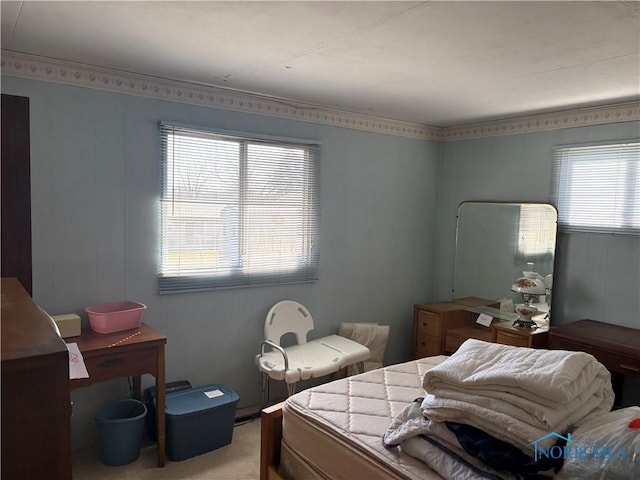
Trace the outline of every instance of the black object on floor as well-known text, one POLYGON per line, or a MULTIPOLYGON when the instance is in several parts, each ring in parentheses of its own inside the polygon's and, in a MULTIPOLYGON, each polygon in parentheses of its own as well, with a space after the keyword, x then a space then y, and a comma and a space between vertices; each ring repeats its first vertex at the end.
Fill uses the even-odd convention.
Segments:
MULTIPOLYGON (((157 441, 156 413, 155 402, 157 391, 155 385, 154 387, 150 387, 144 390, 143 401, 148 411, 148 413, 145 419, 145 425, 148 437, 152 441, 157 441)), ((165 395, 169 395, 172 393, 193 388, 191 384, 188 380, 180 380, 178 381, 170 382, 165 385, 165 395)))

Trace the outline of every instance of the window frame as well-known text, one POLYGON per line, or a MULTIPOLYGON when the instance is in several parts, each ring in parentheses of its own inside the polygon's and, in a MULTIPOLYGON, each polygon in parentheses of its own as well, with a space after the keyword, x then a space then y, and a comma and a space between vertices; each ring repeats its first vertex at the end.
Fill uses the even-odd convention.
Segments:
MULTIPOLYGON (((161 121, 159 124, 161 168, 161 189, 159 201, 160 235, 158 286, 159 294, 205 291, 229 288, 311 282, 318 279, 319 261, 320 197, 320 142, 313 140, 265 135, 188 125, 173 122, 161 121), (208 272, 198 273, 175 274, 165 269, 163 255, 169 250, 165 234, 169 219, 163 209, 178 202, 175 194, 169 194, 175 184, 169 182, 168 170, 170 166, 168 147, 168 134, 190 134, 210 139, 228 140, 239 144, 237 173, 238 177, 238 200, 231 208, 238 208, 239 229, 236 254, 238 263, 229 267, 227 274, 220 274, 213 264, 208 272), (243 243, 251 236, 245 234, 251 225, 243 213, 247 204, 249 176, 247 172, 250 167, 248 150, 250 146, 270 146, 304 150, 304 157, 297 166, 303 173, 303 177, 296 177, 304 190, 303 200, 296 205, 303 220, 299 229, 294 232, 302 237, 301 245, 302 251, 296 267, 280 271, 274 263, 275 271, 248 272, 246 266, 241 265, 242 259, 243 243)), ((203 202, 207 205, 214 206, 215 202, 203 202)), ((185 223, 180 226, 186 230, 189 224, 185 223)))

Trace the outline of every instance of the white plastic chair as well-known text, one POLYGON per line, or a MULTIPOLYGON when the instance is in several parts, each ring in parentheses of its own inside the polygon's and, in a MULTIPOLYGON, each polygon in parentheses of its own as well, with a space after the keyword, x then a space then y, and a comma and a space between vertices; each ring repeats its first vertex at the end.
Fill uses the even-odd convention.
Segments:
POLYGON ((261 345, 261 352, 255 359, 259 369, 263 373, 262 392, 262 407, 268 402, 269 378, 286 382, 289 396, 295 393, 296 383, 301 380, 320 377, 333 373, 349 365, 357 364, 360 374, 364 371, 363 362, 371 357, 369 349, 365 346, 339 335, 332 335, 318 339, 307 341, 307 333, 313 329, 313 318, 307 309, 297 302, 286 300, 278 303, 271 308, 267 315, 264 328, 265 340, 261 345), (286 347, 280 346, 281 337, 288 333, 295 333, 297 344, 286 347), (266 346, 271 347, 271 351, 265 351, 266 346))

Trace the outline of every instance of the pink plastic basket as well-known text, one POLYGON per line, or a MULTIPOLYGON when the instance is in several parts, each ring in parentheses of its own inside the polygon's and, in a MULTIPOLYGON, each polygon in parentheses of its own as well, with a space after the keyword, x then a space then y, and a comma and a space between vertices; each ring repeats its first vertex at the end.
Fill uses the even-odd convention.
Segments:
POLYGON ((134 302, 125 301, 121 302, 97 305, 86 307, 85 310, 88 313, 91 329, 99 333, 110 333, 132 329, 139 328, 141 324, 143 311, 147 308, 145 304, 134 302))

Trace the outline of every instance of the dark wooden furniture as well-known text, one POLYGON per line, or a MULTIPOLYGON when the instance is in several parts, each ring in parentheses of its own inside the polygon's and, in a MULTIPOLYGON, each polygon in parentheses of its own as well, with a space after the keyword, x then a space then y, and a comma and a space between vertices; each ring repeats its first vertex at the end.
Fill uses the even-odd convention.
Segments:
POLYGON ((620 400, 624 376, 640 376, 640 330, 586 319, 551 328, 549 339, 549 348, 576 351, 583 351, 592 355, 600 361, 612 374, 613 387, 616 394, 616 405, 620 400))
POLYGON ((141 399, 141 375, 150 374, 155 377, 157 395, 156 400, 158 460, 158 466, 163 467, 165 463, 165 351, 166 336, 143 323, 139 329, 129 330, 108 334, 97 333, 90 330, 83 332, 81 336, 71 338, 67 341, 76 342, 82 355, 90 378, 70 380, 70 389, 85 387, 102 381, 129 376, 133 376, 133 393, 135 398, 141 399))
POLYGON ((70 424, 70 411, 68 352, 65 344, 55 331, 48 315, 37 306, 16 278, 1 278, 1 331, 1 469, 2 479, 71 479, 70 424))
POLYGON ((0 174, 1 184, 1 257, 0 261, 2 277, 16 277, 30 296, 32 292, 31 210, 30 181, 30 141, 29 98, 1 94, 1 170, 0 174))

